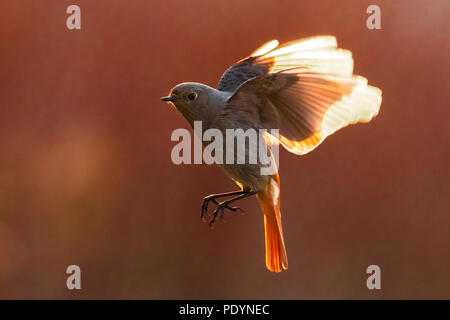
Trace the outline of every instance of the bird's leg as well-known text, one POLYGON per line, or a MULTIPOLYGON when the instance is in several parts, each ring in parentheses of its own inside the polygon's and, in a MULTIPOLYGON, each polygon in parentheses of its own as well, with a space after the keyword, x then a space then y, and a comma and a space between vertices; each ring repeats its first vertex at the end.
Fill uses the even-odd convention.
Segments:
POLYGON ((257 193, 252 191, 247 191, 245 192, 244 192, 240 195, 236 197, 229 199, 217 204, 217 207, 213 214, 213 217, 210 222, 210 227, 212 227, 216 219, 219 212, 220 210, 221 212, 220 217, 222 218, 224 213, 224 209, 227 208, 233 211, 239 210, 243 211, 240 208, 236 207, 231 207, 228 205, 235 201, 255 194, 257 193))
MULTIPOLYGON (((213 194, 206 197, 204 199, 202 203, 201 214, 201 219, 204 220, 204 217, 207 212, 209 202, 211 201, 215 203, 216 205, 220 205, 219 204, 216 199, 228 196, 236 195, 240 195, 246 193, 247 191, 240 190, 238 191, 228 192, 217 194, 213 194)), ((235 211, 239 209, 240 208, 234 207, 228 207, 230 210, 235 211)))

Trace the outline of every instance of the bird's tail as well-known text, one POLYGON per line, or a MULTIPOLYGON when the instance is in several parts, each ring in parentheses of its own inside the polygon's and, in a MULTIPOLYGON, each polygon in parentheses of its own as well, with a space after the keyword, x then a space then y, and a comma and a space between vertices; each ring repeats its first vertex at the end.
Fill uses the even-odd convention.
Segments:
POLYGON ((280 202, 279 198, 280 192, 280 184, 278 175, 273 175, 264 192, 259 192, 257 195, 262 210, 264 214, 265 240, 266 252, 266 265, 269 270, 275 272, 280 272, 284 269, 287 270, 288 266, 287 256, 283 238, 283 235, 281 221, 280 202))

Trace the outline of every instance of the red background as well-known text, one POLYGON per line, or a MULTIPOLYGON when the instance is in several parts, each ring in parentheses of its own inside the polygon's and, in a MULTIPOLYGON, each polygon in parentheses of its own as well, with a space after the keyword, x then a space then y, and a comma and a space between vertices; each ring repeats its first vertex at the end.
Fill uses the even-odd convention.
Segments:
POLYGON ((449 118, 448 59, 449 1, 262 1, 234 1, 17 0, 0 2, 0 298, 280 298, 291 299, 318 298, 450 298, 449 253, 449 118), (274 37, 282 42, 317 34, 335 34, 340 47, 352 50, 355 60, 355 73, 366 76, 370 83, 384 90, 380 115, 371 123, 348 127, 330 136, 316 151, 301 157, 281 151, 280 167, 282 211, 290 270, 276 275, 265 270, 263 219, 256 199, 241 201, 245 216, 229 214, 212 231, 198 219, 201 200, 206 194, 233 190, 237 187, 216 165, 175 166, 170 159, 172 130, 189 127, 180 114, 158 99, 179 82, 196 81, 215 86, 225 68, 274 37), (69 31, 66 27, 66 7, 72 3, 82 7, 82 30, 69 31), (82 271, 82 291, 71 291, 66 289, 66 266, 78 264, 82 271), (366 268, 373 263, 381 267, 382 291, 366 289, 366 268), (382 30, 366 29, 366 9, 370 3, 381 7, 382 30))

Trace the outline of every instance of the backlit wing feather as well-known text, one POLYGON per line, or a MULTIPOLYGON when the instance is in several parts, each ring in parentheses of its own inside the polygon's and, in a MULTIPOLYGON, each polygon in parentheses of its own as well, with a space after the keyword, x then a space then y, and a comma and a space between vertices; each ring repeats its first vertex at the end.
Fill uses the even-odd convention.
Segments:
POLYGON ((239 61, 233 66, 228 69, 222 76, 218 85, 218 90, 225 91, 234 91, 244 82, 256 76, 266 75, 293 68, 302 67, 306 69, 310 72, 341 76, 346 77, 351 76, 353 71, 353 59, 350 51, 342 49, 338 49, 335 36, 316 36, 289 42, 280 46, 276 40, 269 41, 256 50, 248 57, 239 61))
POLYGON ((325 138, 341 128, 353 123, 369 121, 378 114, 381 101, 381 90, 368 85, 365 78, 358 76, 346 77, 308 72, 308 69, 299 68, 268 75, 260 76, 249 80, 242 85, 229 100, 227 107, 232 112, 242 107, 258 117, 256 122, 260 128, 273 129, 280 129, 279 142, 288 150, 296 154, 306 154, 319 145, 325 138))

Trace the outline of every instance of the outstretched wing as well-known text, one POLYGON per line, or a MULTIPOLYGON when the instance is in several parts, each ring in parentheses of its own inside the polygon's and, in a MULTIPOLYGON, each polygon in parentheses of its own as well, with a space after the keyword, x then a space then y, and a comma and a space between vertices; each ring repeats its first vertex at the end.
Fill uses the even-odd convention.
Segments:
POLYGON ((224 111, 233 114, 244 111, 254 117, 253 121, 259 128, 274 129, 279 129, 279 142, 288 150, 296 154, 305 154, 317 147, 326 137, 343 127, 356 122, 368 122, 378 113, 381 102, 381 90, 367 84, 367 79, 359 76, 349 76, 313 73, 307 67, 291 69, 272 74, 258 76, 243 83, 229 99, 224 111))
POLYGON ((294 41, 278 46, 278 41, 273 40, 266 43, 256 50, 248 57, 239 61, 225 72, 220 79, 217 90, 233 92, 243 83, 248 80, 255 77, 275 73, 283 70, 300 67, 306 68, 310 72, 342 76, 351 76, 353 69, 353 59, 350 51, 337 48, 336 38, 333 36, 315 36, 294 41))

